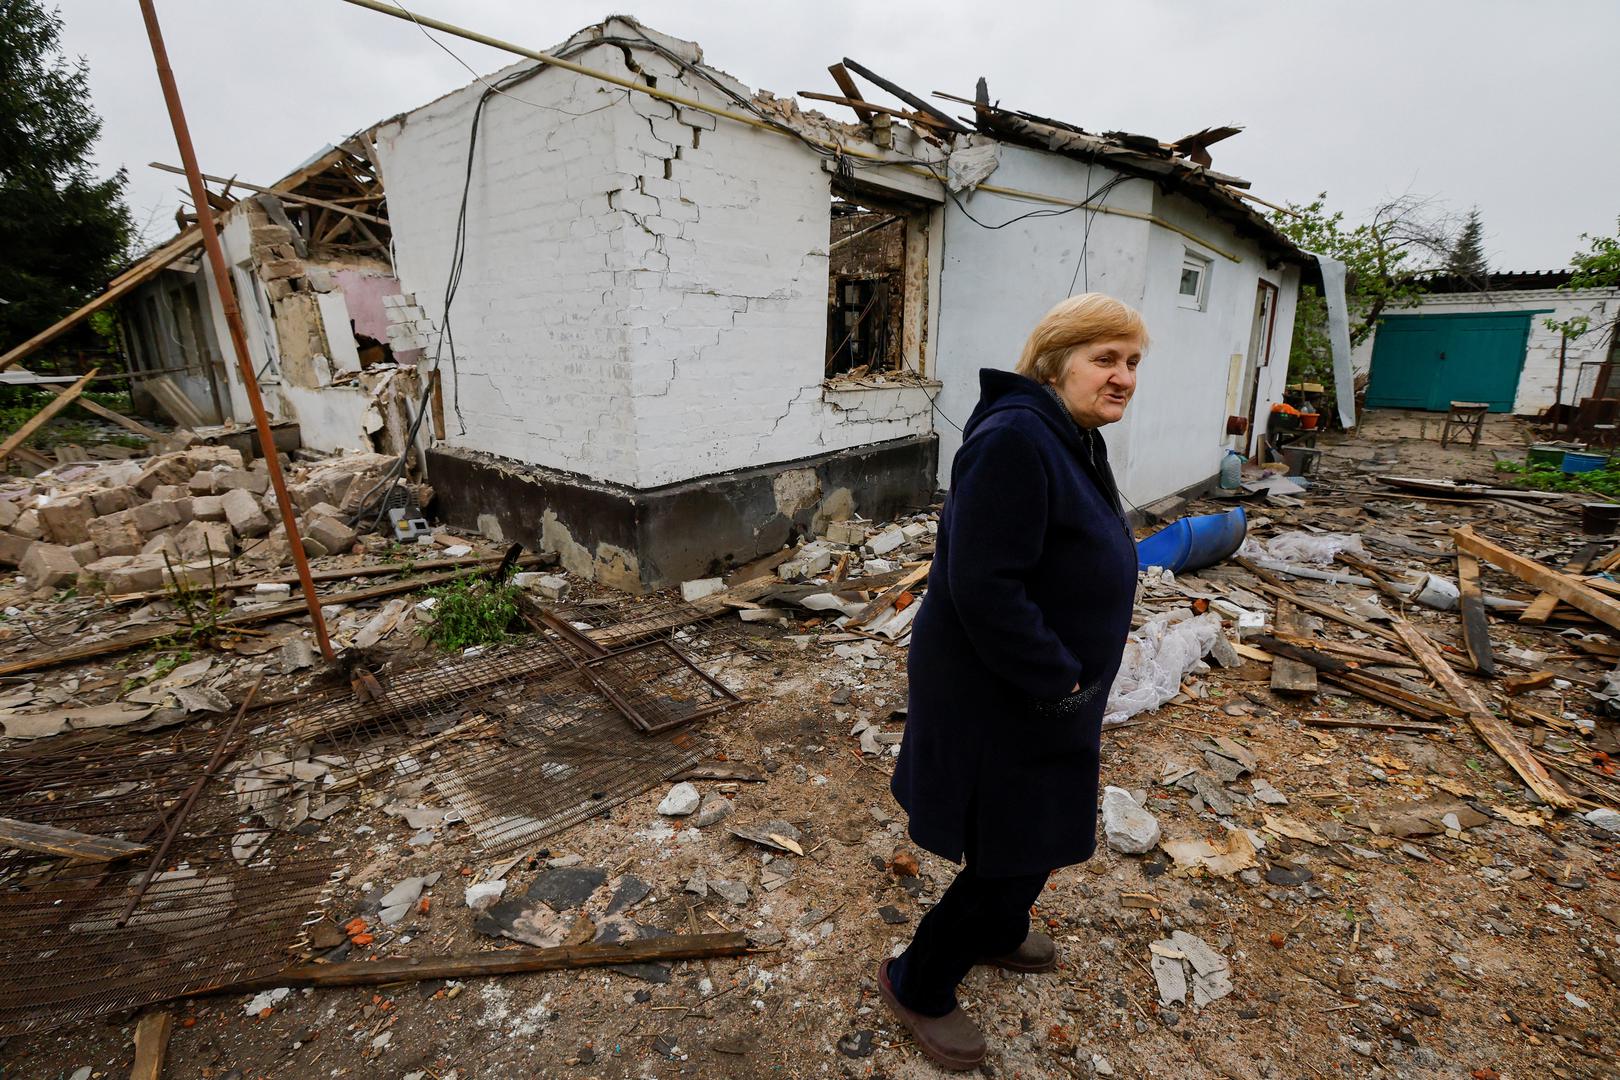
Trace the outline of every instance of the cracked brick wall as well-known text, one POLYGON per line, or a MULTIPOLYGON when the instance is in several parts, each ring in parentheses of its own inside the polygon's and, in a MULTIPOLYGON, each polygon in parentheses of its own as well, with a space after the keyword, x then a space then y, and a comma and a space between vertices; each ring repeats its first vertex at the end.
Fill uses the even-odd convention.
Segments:
MULTIPOLYGON (((642 489, 931 431, 926 398, 868 409, 857 400, 822 393, 831 187, 820 157, 792 139, 552 69, 510 90, 529 103, 495 98, 486 105, 468 205, 467 259, 453 312, 464 434, 452 420, 450 444, 642 489)), ((402 283, 433 321, 440 319, 472 112, 483 87, 477 84, 406 115, 378 131, 402 283)), ((573 56, 578 62, 723 107, 736 107, 718 88, 655 53, 603 44, 573 56)), ((690 63, 702 58, 697 46, 612 20, 606 32, 629 37, 644 31, 690 63)), ((744 98, 752 91, 727 81, 744 98)))

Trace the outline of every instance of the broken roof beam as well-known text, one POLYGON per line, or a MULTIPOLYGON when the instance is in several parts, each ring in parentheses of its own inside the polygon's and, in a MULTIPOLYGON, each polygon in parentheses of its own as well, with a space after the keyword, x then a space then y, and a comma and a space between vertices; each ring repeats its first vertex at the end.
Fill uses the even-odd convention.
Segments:
POLYGON ((882 114, 937 129, 943 129, 944 125, 932 117, 915 112, 869 103, 857 98, 843 97, 802 90, 797 92, 798 96, 813 100, 848 106, 869 122, 873 114, 882 114))
POLYGON ((59 412, 78 398, 95 374, 97 369, 93 369, 68 388, 57 395, 0 444, 0 463, 59 412))
POLYGON ((1558 572, 1535 560, 1508 550, 1476 534, 1471 525, 1452 530, 1452 537, 1458 549, 1476 556, 1514 575, 1527 583, 1592 616, 1614 629, 1620 629, 1620 603, 1587 586, 1576 577, 1558 572))
POLYGON ((923 99, 875 73, 847 56, 842 61, 843 66, 890 93, 903 102, 938 121, 950 131, 964 134, 969 133, 970 129, 923 99))
MULTIPOLYGON (((391 223, 386 219, 328 201, 294 193, 283 189, 267 187, 251 184, 236 178, 230 178, 207 174, 200 174, 204 180, 219 183, 229 183, 256 193, 272 195, 282 200, 314 206, 356 219, 386 226, 391 223)), ((183 174, 184 169, 158 162, 150 162, 148 166, 162 171, 183 174)))
POLYGON ((871 104, 864 101, 858 86, 843 64, 837 63, 829 66, 828 71, 845 98, 850 99, 847 103, 854 110, 861 121, 869 124, 873 121, 875 113, 871 104))

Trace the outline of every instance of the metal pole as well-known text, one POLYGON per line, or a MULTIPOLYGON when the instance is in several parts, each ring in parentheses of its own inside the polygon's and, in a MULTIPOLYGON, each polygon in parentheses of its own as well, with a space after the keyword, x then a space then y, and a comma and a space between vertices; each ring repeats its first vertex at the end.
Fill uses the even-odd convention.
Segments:
POLYGON ((1568 334, 1567 329, 1562 332, 1561 339, 1555 398, 1553 436, 1558 437, 1562 413, 1562 394, 1566 365, 1568 334))
POLYGON ((186 175, 200 230, 213 274, 214 284, 240 368, 245 391, 254 419, 289 545, 321 652, 329 661, 335 657, 321 611, 292 506, 250 356, 244 328, 215 224, 157 19, 152 0, 139 0, 157 71, 186 175))

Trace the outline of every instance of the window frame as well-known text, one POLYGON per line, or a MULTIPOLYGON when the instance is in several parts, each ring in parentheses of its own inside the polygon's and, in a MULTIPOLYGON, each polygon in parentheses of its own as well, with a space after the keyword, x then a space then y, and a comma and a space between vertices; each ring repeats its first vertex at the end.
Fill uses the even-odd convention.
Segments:
POLYGON ((1179 307, 1191 310, 1204 311, 1208 309, 1209 285, 1213 267, 1213 259, 1190 248, 1184 248, 1183 256, 1177 281, 1177 302, 1179 307), (1181 278, 1188 270, 1196 271, 1198 283, 1195 293, 1188 294, 1181 291, 1181 278))

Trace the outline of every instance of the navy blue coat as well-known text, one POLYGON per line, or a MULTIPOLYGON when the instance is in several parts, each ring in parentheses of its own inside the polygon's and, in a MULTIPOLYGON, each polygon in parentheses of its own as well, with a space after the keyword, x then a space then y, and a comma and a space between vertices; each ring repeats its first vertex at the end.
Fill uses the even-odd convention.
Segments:
POLYGON ((926 850, 957 862, 969 851, 979 873, 1004 876, 1045 872, 1088 859, 1095 849, 1101 719, 1128 632, 1138 573, 1134 542, 1120 509, 1103 439, 1094 433, 1085 437, 1064 408, 1041 384, 1012 372, 983 369, 980 401, 969 419, 954 463, 927 591, 913 629, 909 659, 909 716, 891 790, 909 815, 911 839, 926 850))

